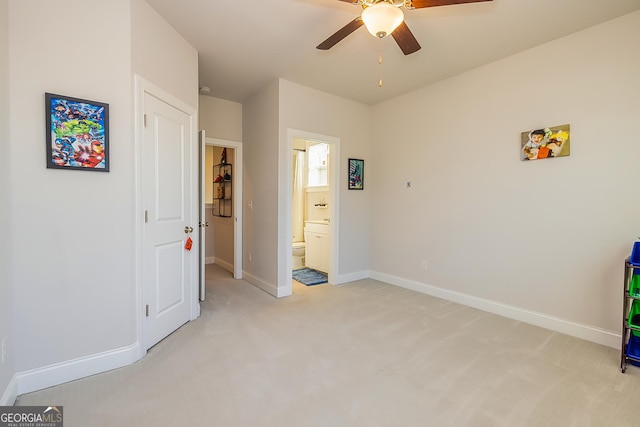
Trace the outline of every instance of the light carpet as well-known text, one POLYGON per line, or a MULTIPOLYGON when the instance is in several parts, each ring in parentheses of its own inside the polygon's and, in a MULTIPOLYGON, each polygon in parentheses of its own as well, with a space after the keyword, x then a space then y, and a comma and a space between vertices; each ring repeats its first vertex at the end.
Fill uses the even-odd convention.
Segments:
POLYGON ((620 351, 369 279, 338 286, 305 286, 294 283, 294 295, 279 300, 243 280, 234 280, 229 273, 211 264, 207 269, 207 295, 200 318, 183 326, 150 350, 146 357, 130 366, 18 397, 19 405, 64 405, 65 427, 122 426, 234 426, 334 427, 345 426, 437 426, 547 426, 639 426, 640 368, 630 366, 625 375, 619 372, 620 351))

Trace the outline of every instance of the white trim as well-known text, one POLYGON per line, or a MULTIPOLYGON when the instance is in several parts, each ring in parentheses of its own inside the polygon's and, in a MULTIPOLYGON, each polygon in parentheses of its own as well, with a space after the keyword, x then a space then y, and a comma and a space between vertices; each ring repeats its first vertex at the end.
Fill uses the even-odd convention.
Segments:
POLYGON ((213 263, 219 266, 225 270, 232 273, 233 274, 234 267, 233 263, 229 263, 229 262, 219 258, 212 257, 210 258, 213 258, 213 263))
MULTIPOLYGON (((134 200, 134 226, 135 240, 134 263, 135 285, 136 340, 138 344, 143 343, 143 312, 142 308, 143 302, 143 295, 142 280, 143 282, 142 266, 143 216, 139 213, 143 211, 142 206, 142 179, 141 175, 142 149, 142 132, 144 112, 144 91, 146 80, 137 75, 134 75, 134 154, 134 189, 135 193, 134 200)), ((140 353, 137 357, 141 358, 147 353, 140 344, 138 347, 140 353)))
POLYGON ((93 375, 105 372, 132 364, 139 359, 140 351, 138 342, 130 346, 104 352, 23 372, 17 373, 15 376, 17 384, 17 394, 19 395, 43 389, 93 375))
POLYGON ((336 285, 340 284, 344 284, 346 283, 370 278, 370 271, 366 270, 356 272, 338 275, 335 283, 336 285))
POLYGON ((326 143, 330 145, 329 162, 330 171, 329 180, 328 212, 330 220, 329 228, 330 255, 329 260, 328 283, 333 284, 338 284, 339 259, 339 226, 340 150, 340 138, 297 129, 287 128, 286 141, 279 144, 278 187, 279 191, 278 206, 283 215, 278 215, 278 281, 278 297, 292 295, 292 249, 291 245, 292 239, 292 183, 293 167, 292 156, 294 145, 294 139, 298 138, 308 140, 326 143))
POLYGON ((215 257, 205 257, 205 264, 214 264, 215 262, 215 257))
POLYGON ((248 273, 249 272, 243 271, 243 279, 275 297, 279 298, 285 296, 289 295, 279 295, 278 292, 279 288, 275 285, 271 283, 266 282, 259 278, 248 273))
POLYGON ((554 331, 610 347, 619 349, 621 340, 620 334, 591 326, 570 321, 545 314, 465 294, 436 287, 411 280, 373 271, 369 275, 373 279, 464 305, 502 316, 508 318, 554 331))
POLYGON ((12 406, 14 405, 18 395, 18 387, 17 376, 14 374, 11 379, 0 400, 0 406, 12 406))

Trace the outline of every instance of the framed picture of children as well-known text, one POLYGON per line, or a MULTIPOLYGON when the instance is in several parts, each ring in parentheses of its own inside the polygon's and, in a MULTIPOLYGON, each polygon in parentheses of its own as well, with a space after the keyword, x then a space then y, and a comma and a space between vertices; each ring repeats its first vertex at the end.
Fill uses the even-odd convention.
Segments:
POLYGON ((47 168, 99 171, 109 172, 109 105, 105 103, 76 98, 49 93, 45 93, 46 119, 46 140, 47 168))
POLYGON ((535 129, 521 133, 521 159, 524 161, 561 157, 570 155, 570 124, 535 129))

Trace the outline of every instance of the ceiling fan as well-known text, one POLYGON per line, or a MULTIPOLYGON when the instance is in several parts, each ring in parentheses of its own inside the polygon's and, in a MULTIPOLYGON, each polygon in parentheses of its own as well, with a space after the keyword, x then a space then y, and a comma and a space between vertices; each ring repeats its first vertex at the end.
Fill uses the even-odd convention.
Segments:
POLYGON ((316 47, 321 50, 328 50, 357 29, 364 25, 372 35, 381 38, 391 34, 402 51, 406 56, 422 48, 404 21, 404 15, 401 9, 402 6, 408 10, 431 7, 481 2, 493 0, 338 0, 362 6, 362 14, 346 25, 316 47))

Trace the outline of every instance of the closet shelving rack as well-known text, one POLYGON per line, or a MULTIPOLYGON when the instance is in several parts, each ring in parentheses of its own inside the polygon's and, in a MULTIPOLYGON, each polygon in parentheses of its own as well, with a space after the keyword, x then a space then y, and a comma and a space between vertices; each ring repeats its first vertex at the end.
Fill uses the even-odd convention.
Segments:
POLYGON ((212 215, 220 217, 232 217, 232 165, 228 163, 222 163, 214 165, 213 200, 213 210, 212 215))

